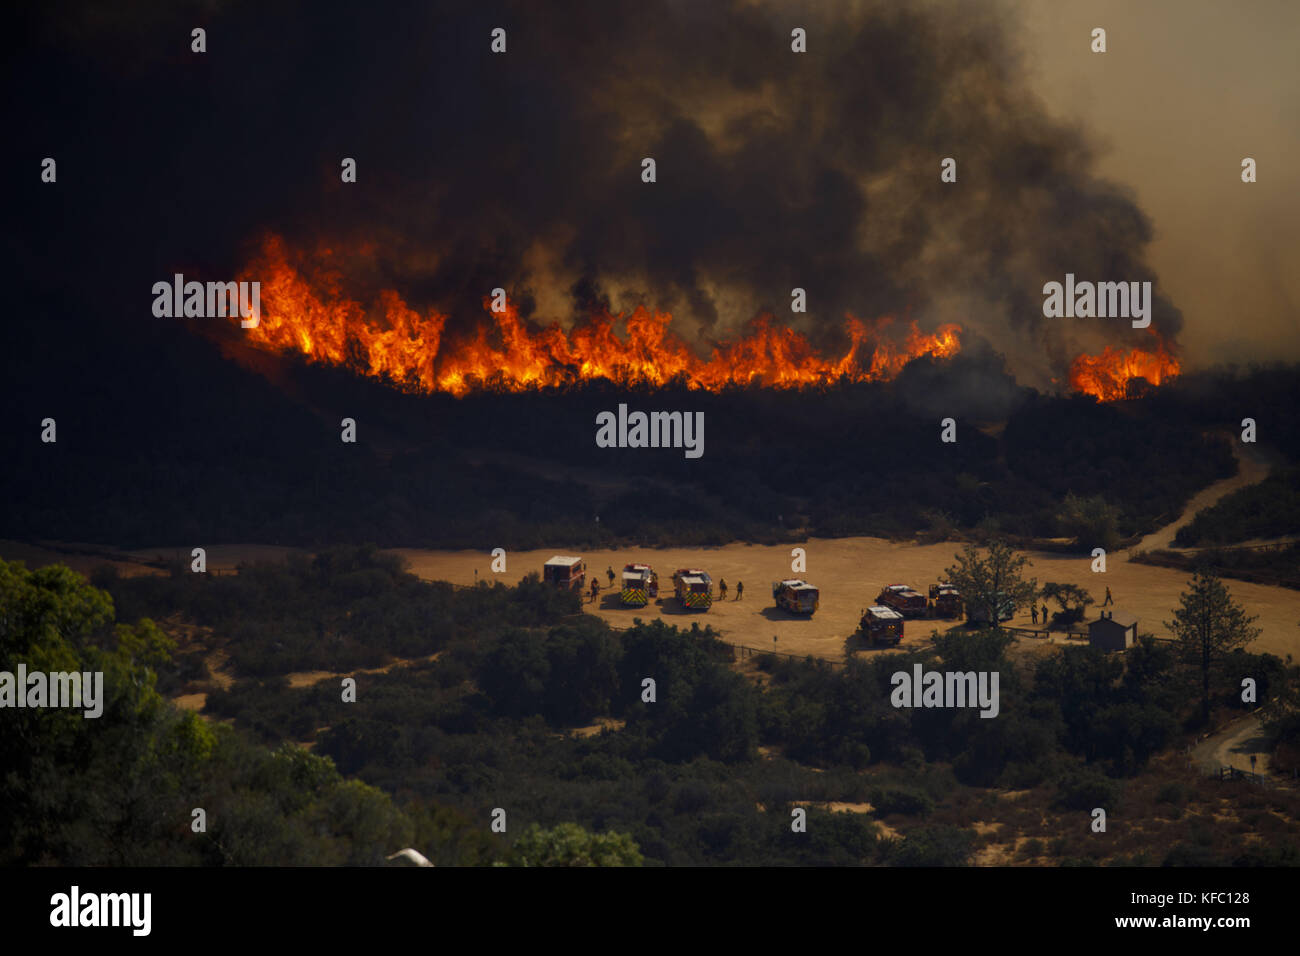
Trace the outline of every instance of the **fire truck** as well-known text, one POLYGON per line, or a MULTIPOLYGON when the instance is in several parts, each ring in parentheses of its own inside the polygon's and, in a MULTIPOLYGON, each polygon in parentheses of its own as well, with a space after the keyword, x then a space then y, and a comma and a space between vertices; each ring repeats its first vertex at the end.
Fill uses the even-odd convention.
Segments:
POLYGON ((658 586, 657 575, 651 567, 644 564, 631 563, 624 566, 622 573, 622 589, 620 597, 623 606, 643 607, 658 596, 658 586))
POLYGON ((713 598, 711 577, 704 570, 694 569, 677 569, 672 577, 676 597, 682 607, 687 609, 706 610, 711 606, 713 598))
POLYGON ((790 579, 772 584, 773 596, 778 607, 792 613, 812 615, 819 606, 819 590, 801 579, 790 579))
POLYGON ((924 617, 928 608, 926 596, 903 584, 892 584, 885 587, 877 597, 877 604, 889 607, 901 613, 904 617, 913 618, 924 617))
POLYGON ((543 580, 559 588, 571 590, 581 590, 585 584, 586 576, 585 560, 581 557, 555 555, 549 560, 545 562, 543 570, 543 580))
POLYGON ((941 618, 957 618, 961 616, 963 611, 963 606, 959 591, 949 583, 941 583, 929 585, 929 596, 933 603, 935 616, 941 618))
POLYGON ((881 605, 874 605, 864 611, 860 622, 859 633, 873 645, 880 644, 898 645, 904 636, 904 616, 893 608, 881 605))

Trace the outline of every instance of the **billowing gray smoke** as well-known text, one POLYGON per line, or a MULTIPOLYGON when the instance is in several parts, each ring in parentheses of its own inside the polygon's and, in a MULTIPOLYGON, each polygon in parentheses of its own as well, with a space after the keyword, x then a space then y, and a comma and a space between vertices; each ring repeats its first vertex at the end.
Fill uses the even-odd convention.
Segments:
MULTIPOLYGON (((801 10, 784 5, 592 2, 564 9, 524 1, 491 16, 465 38, 464 60, 483 62, 477 89, 446 75, 437 98, 473 96, 471 131, 430 136, 418 121, 387 153, 424 150, 425 162, 406 161, 383 215, 388 241, 435 294, 459 287, 476 310, 484 288, 504 284, 541 320, 585 315, 593 304, 661 306, 716 337, 765 308, 821 337, 834 338, 847 311, 865 317, 908 311, 926 326, 952 320, 985 333, 1022 368, 1027 360, 1058 376, 1079 345, 1142 340, 1123 320, 1048 320, 1042 316, 1042 284, 1070 273, 1094 280, 1154 280, 1143 258, 1151 227, 1128 193, 1091 176, 1091 152, 1082 132, 1052 120, 1023 81, 1009 19, 986 4, 813 3, 801 10), (488 21, 507 30, 507 54, 488 54, 488 21), (809 316, 790 315, 790 289, 807 289, 809 316), (957 183, 940 182, 940 162, 957 159, 957 183), (806 29, 808 53, 791 52, 791 30, 806 29), (656 159, 657 183, 641 182, 642 158, 656 159)), ((1182 318, 1167 300, 1157 299, 1153 325, 1167 337, 1176 334, 1182 318)))
MULTIPOLYGON (((738 3, 656 0, 486 4, 468 1, 389 11, 254 4, 212 8, 202 121, 260 163, 257 176, 237 170, 244 241, 262 229, 280 232, 298 247, 370 248, 368 282, 397 289, 412 305, 437 307, 461 321, 478 321, 485 292, 500 285, 537 321, 582 319, 594 305, 624 310, 642 304, 673 311, 678 330, 707 344, 765 309, 831 347, 845 316, 911 315, 927 328, 951 320, 990 339, 1024 381, 1046 385, 1080 348, 1150 341, 1121 319, 1044 319, 1042 285, 1071 273, 1090 281, 1156 280, 1143 255, 1152 229, 1128 191, 1095 178, 1086 135, 1050 117, 1023 78, 1013 7, 971 2, 738 3), (358 183, 341 186, 338 166, 343 156, 357 158, 358 183), (808 315, 791 315, 791 288, 807 290, 808 315), (957 159, 957 183, 940 182, 943 158, 957 159), (490 32, 506 29, 507 52, 491 53, 490 32), (807 53, 790 50, 795 27, 806 29, 807 53), (645 157, 656 160, 657 182, 641 181, 645 157)), ((1157 284, 1152 327, 1172 338, 1182 321, 1157 284)), ((195 163, 214 140, 196 135, 195 163)), ((159 60, 156 76, 176 76, 175 64, 159 60)), ((153 45, 133 53, 160 58, 153 45)))

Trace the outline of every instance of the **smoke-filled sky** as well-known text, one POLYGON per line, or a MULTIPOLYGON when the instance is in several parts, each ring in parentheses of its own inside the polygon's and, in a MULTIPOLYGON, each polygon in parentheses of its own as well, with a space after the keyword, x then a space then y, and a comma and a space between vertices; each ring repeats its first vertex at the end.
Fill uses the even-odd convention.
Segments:
POLYGON ((7 255, 36 292, 82 283, 110 294, 112 320, 149 322, 150 286, 178 270, 200 278, 235 278, 265 232, 281 233, 295 248, 343 251, 350 294, 363 302, 390 286, 414 306, 451 312, 452 325, 477 319, 486 290, 503 285, 536 321, 581 319, 594 305, 665 307, 704 346, 765 309, 827 341, 838 335, 845 314, 908 313, 928 328, 952 320, 986 335, 1030 385, 1058 375, 1077 350, 1142 341, 1124 320, 1044 319, 1042 285, 1070 273, 1091 281, 1155 281, 1155 328, 1183 344, 1188 363, 1297 356, 1297 172, 1296 5, 1277 3, 712 3, 642 0, 638 2, 372 4, 261 3, 53 5, 31 9, 16 33, 30 41, 9 60, 7 83, 19 116, 24 233, 9 236, 7 255), (58 186, 35 183, 41 157, 59 159, 58 186), (807 289, 809 315, 790 315, 790 288, 807 289), (1260 183, 1240 183, 1240 158, 1258 159, 1260 183), (1091 27, 1107 27, 1109 52, 1089 53, 1091 27), (208 53, 190 53, 191 27, 208 29, 208 53), (339 161, 357 158, 358 183, 339 183, 339 161), (940 183, 940 160, 957 158, 958 183, 940 183), (507 54, 489 52, 489 31, 507 29, 507 54), (790 30, 807 29, 808 53, 791 53, 790 30), (641 158, 656 159, 658 182, 641 182, 641 158))
POLYGON ((1054 113, 1085 120, 1099 153, 1098 172, 1130 185, 1155 228, 1149 258, 1169 296, 1185 314, 1182 344, 1192 364, 1300 357, 1300 111, 1299 5, 1291 0, 1093 0, 1087 3, 1023 3, 1023 36, 1032 85, 1054 113), (1108 28, 1108 53, 1096 57, 1076 38, 1098 25, 1108 28), (1242 185, 1238 168, 1246 155, 1259 161, 1259 182, 1242 185))

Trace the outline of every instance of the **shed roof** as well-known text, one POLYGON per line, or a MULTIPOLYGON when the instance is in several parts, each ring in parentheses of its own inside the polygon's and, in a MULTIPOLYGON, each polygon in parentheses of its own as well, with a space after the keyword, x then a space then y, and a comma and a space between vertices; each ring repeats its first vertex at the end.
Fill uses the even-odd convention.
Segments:
POLYGON ((1135 626, 1138 622, 1136 615, 1126 611, 1117 609, 1111 612, 1102 612, 1103 616, 1097 620, 1089 623, 1089 627, 1107 622, 1111 622, 1125 628, 1135 626))

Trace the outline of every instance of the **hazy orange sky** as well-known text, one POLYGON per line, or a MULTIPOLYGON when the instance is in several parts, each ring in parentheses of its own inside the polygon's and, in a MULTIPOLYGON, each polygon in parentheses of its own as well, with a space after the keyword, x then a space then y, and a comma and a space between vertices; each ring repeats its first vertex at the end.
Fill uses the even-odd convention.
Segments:
POLYGON ((1181 339, 1189 365, 1271 358, 1300 359, 1300 95, 1300 2, 1289 0, 1096 0, 1066 3, 1024 1, 1022 44, 1032 84, 1057 118, 1081 120, 1101 148, 1099 174, 1131 186, 1157 233, 1149 257, 1166 291, 1186 317, 1181 339), (1240 163, 1248 155, 1258 162, 1258 183, 1242 184, 1240 163), (1108 52, 1096 55, 1089 50, 1092 28, 1107 29, 1108 52))

